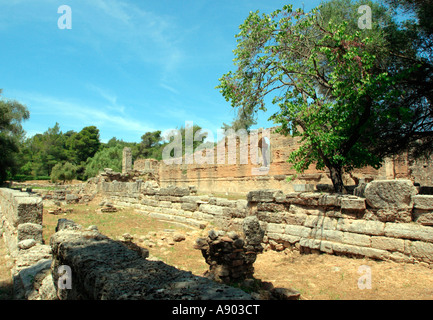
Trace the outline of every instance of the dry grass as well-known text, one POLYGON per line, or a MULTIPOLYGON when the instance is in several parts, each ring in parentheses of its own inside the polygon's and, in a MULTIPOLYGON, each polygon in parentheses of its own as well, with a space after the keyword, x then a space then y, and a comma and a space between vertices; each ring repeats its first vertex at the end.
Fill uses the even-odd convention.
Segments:
POLYGON ((280 252, 270 251, 258 256, 255 266, 255 276, 260 279, 271 282, 277 287, 289 287, 300 291, 302 298, 312 300, 433 300, 433 271, 426 266, 418 264, 404 264, 385 261, 377 261, 366 259, 359 259, 323 254, 316 254, 302 255, 294 252, 287 254, 280 252), (371 288, 359 289, 358 280, 367 274, 360 266, 368 266, 371 271, 371 288))
POLYGON ((54 232, 58 219, 63 218, 72 220, 86 228, 92 225, 96 225, 101 233, 111 238, 116 239, 120 238, 125 233, 131 234, 134 238, 135 243, 149 249, 151 256, 159 259, 168 264, 173 265, 181 269, 190 271, 196 274, 202 274, 207 270, 207 266, 199 250, 194 250, 193 245, 196 239, 206 231, 193 229, 186 226, 180 226, 167 222, 158 220, 137 212, 130 208, 125 208, 121 209, 117 212, 108 212, 102 213, 98 211, 98 199, 87 205, 68 205, 63 208, 72 209, 72 212, 59 215, 49 214, 46 212, 54 208, 44 207, 43 226, 43 235, 45 243, 49 243, 49 239, 54 232), (186 239, 184 241, 172 243, 172 236, 177 233, 184 234, 186 239), (149 241, 153 246, 148 246, 149 241))

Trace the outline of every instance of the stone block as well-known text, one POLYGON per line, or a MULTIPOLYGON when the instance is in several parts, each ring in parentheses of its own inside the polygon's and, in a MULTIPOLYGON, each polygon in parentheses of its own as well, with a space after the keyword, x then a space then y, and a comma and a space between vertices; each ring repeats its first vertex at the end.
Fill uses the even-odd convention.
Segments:
POLYGON ((306 217, 304 224, 305 227, 323 229, 331 230, 335 230, 337 225, 337 220, 335 219, 323 216, 310 215, 306 217))
POLYGON ((199 210, 202 212, 203 212, 214 215, 222 215, 224 214, 223 209, 224 208, 219 206, 208 204, 202 204, 199 206, 199 210))
POLYGON ((432 210, 428 210, 414 209, 413 214, 414 221, 419 224, 426 226, 433 226, 433 212, 432 210))
POLYGON ((385 227, 385 223, 377 221, 357 220, 340 218, 337 224, 337 229, 346 232, 350 232, 369 235, 385 235, 384 229, 385 227))
POLYGON ((359 199, 348 198, 345 197, 341 198, 341 209, 359 211, 361 211, 366 209, 365 199, 357 198, 359 199))
POLYGON ((196 211, 198 209, 198 205, 195 203, 194 203, 185 202, 181 204, 181 208, 182 210, 191 211, 196 211))
POLYGON ((413 201, 412 197, 417 194, 417 189, 410 180, 376 180, 367 184, 364 194, 368 205, 376 209, 411 209, 413 206, 413 201))
POLYGON ((371 247, 373 248, 390 251, 392 252, 396 251, 401 252, 403 253, 405 249, 405 240, 387 237, 379 236, 371 236, 371 247))
POLYGON ((307 238, 311 236, 311 228, 306 227, 302 226, 294 225, 286 225, 285 230, 285 234, 287 234, 297 236, 304 238, 307 238))
POLYGON ((385 226, 385 236, 391 237, 424 241, 432 243, 433 241, 433 228, 431 227, 414 224, 398 223, 394 223, 388 222, 385 226))
POLYGON ((428 243, 420 241, 412 241, 409 246, 409 250, 412 256, 416 258, 418 260, 424 261, 429 263, 433 263, 433 243, 428 243))
POLYGON ((274 202, 276 198, 276 197, 280 197, 284 194, 281 190, 269 189, 262 189, 264 190, 260 190, 250 191, 247 195, 247 200, 251 202, 274 202))
POLYGON ((14 216, 15 216, 13 220, 15 226, 24 223, 29 223, 42 224, 42 220, 43 206, 42 199, 38 197, 15 197, 14 202, 15 209, 14 216))
POLYGON ((330 207, 340 207, 341 205, 341 199, 342 197, 337 195, 333 195, 323 194, 318 200, 318 204, 319 206, 330 207))
POLYGON ((371 241, 370 236, 361 234, 346 232, 345 234, 344 232, 344 237, 343 242, 349 244, 355 245, 357 246, 370 247, 371 245, 371 241))
POLYGON ((23 223, 25 224, 20 224, 17 229, 17 235, 18 241, 26 240, 29 239, 33 239, 38 242, 41 243, 43 242, 43 229, 42 225, 38 224, 30 223, 23 223))
POLYGON ((413 208, 417 209, 425 210, 429 210, 433 211, 433 195, 416 195, 412 197, 414 202, 413 208))
POLYGON ((274 212, 285 211, 286 209, 285 205, 280 203, 262 202, 257 204, 257 211, 267 211, 274 212))

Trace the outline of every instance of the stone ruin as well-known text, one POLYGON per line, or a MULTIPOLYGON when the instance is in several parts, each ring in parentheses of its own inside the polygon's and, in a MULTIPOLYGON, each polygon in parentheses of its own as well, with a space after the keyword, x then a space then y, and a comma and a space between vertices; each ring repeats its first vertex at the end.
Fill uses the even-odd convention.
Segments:
POLYGON ((261 229, 259 221, 256 217, 252 216, 244 219, 243 228, 245 238, 241 238, 235 231, 227 232, 210 230, 207 238, 200 238, 196 240, 195 249, 201 250, 202 254, 210 268, 207 274, 208 277, 214 280, 225 283, 234 283, 253 278, 254 270, 253 264, 256 260, 257 255, 263 251, 262 242, 265 231, 261 229))

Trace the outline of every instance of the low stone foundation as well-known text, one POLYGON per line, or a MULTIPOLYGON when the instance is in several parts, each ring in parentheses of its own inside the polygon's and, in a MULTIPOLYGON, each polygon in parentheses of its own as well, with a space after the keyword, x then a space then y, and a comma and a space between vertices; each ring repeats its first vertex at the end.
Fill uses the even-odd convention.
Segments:
POLYGON ((215 299, 222 300, 251 299, 250 295, 239 289, 217 283, 206 278, 196 276, 191 273, 177 269, 162 262, 146 259, 138 250, 130 250, 127 245, 109 238, 94 230, 85 230, 71 221, 63 222, 58 225, 57 233, 53 235, 50 241, 53 255, 52 273, 58 297, 62 300, 184 300, 206 300, 215 299), (60 266, 69 266, 71 275, 60 272, 60 266), (59 283, 65 283, 59 287, 59 283))
POLYGON ((53 287, 49 270, 51 265, 51 260, 50 247, 43 243, 42 232, 42 216, 43 208, 42 199, 30 193, 4 188, 0 188, 0 224, 6 246, 13 263, 12 273, 15 299, 27 299, 31 300, 40 299, 53 299, 53 287))
POLYGON ((257 190, 249 192, 246 200, 229 200, 215 197, 191 195, 189 188, 172 187, 160 188, 148 188, 144 182, 138 192, 132 194, 110 191, 104 195, 119 206, 131 206, 143 213, 159 219, 196 226, 203 228, 209 225, 221 230, 241 232, 243 219, 248 216, 256 216, 265 232, 264 243, 267 248, 277 250, 292 249, 304 252, 316 251, 331 254, 340 254, 411 263, 420 262, 433 264, 433 196, 417 194, 417 188, 409 180, 377 180, 361 186, 353 192, 361 196, 343 195, 320 192, 296 192, 284 194, 281 190, 257 190))

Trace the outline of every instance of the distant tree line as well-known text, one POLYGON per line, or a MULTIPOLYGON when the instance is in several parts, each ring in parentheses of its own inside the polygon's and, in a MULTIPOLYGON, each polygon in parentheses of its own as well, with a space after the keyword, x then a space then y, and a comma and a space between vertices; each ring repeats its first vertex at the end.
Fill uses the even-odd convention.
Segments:
MULTIPOLYGON (((72 131, 62 132, 59 123, 39 134, 26 138, 21 122, 27 120, 30 116, 26 106, 16 101, 0 98, 0 185, 7 180, 21 181, 28 180, 51 180, 55 182, 61 182, 70 181, 74 179, 85 180, 95 176, 105 168, 110 168, 118 172, 122 171, 122 159, 124 146, 131 148, 133 161, 140 158, 150 158, 162 160, 162 149, 171 141, 164 141, 161 131, 146 132, 142 136, 140 142, 126 142, 113 137, 107 143, 101 142, 99 129, 95 126, 87 126, 78 132, 72 131)), ((185 127, 180 127, 175 132, 185 138, 185 127)), ((194 133, 202 128, 195 124, 193 128, 194 133)), ((203 141, 194 141, 195 147, 203 141)))

